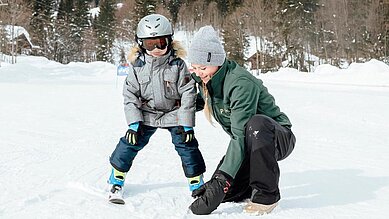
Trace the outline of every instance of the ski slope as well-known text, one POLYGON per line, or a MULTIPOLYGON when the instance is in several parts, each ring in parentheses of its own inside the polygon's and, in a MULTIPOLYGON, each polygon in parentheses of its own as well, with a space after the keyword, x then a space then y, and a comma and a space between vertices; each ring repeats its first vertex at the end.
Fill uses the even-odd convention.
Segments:
MULTIPOLYGON (((118 140, 126 131, 121 92, 123 77, 116 78, 116 67, 103 62, 59 64, 40 57, 18 57, 18 63, 13 65, 3 63, 0 72, 0 189, 0 218, 200 218, 258 218, 241 212, 245 203, 224 203, 209 216, 196 216, 187 211, 192 200, 181 166, 180 160, 174 149, 168 131, 159 129, 148 144, 138 155, 127 177, 124 194, 126 205, 120 206, 108 203, 106 190, 110 167, 108 159, 118 140)), ((318 219, 339 218, 389 218, 389 192, 389 66, 374 60, 368 63, 351 65, 347 70, 340 70, 330 66, 320 66, 315 73, 303 73, 288 69, 282 69, 278 72, 259 76, 274 96, 278 105, 290 117, 297 140, 294 152, 285 160, 280 162, 281 175, 280 184, 282 199, 274 212, 259 218, 314 218, 318 219)), ((197 113, 195 132, 207 166, 204 179, 208 180, 226 149, 229 138, 218 125, 213 126, 208 123, 202 113, 197 113)))

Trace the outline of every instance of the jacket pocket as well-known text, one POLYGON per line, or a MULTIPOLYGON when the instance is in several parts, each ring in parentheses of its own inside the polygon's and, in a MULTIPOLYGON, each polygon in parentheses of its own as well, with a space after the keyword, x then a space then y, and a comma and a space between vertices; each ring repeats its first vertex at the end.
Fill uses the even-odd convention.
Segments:
POLYGON ((178 76, 177 74, 173 74, 165 73, 164 76, 164 93, 165 98, 173 100, 179 100, 180 98, 180 96, 178 92, 177 82, 178 76))
POLYGON ((146 75, 145 75, 141 77, 140 76, 138 80, 140 85, 141 96, 144 98, 145 98, 149 97, 151 92, 149 91, 148 93, 148 88, 150 85, 150 76, 146 75))

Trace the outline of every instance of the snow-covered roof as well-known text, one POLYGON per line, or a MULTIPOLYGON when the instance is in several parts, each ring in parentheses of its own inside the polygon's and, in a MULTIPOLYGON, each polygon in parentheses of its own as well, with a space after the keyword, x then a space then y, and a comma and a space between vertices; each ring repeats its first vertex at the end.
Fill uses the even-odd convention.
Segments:
MULTIPOLYGON (((249 42, 249 46, 248 49, 245 54, 246 58, 250 58, 252 56, 257 52, 255 40, 257 40, 258 46, 262 43, 264 48, 262 48, 262 51, 259 47, 258 50, 258 51, 266 53, 266 50, 271 50, 271 47, 274 47, 274 43, 270 41, 265 39, 261 39, 260 37, 250 36, 248 38, 249 42)), ((318 61, 319 59, 318 57, 312 54, 307 54, 309 53, 304 52, 304 59, 308 61, 318 61)), ((281 51, 285 51, 285 48, 280 48, 281 51)))
POLYGON ((24 35, 31 46, 33 48, 39 48, 39 46, 35 46, 32 42, 29 34, 27 30, 23 27, 19 26, 5 25, 1 25, 1 27, 5 30, 7 39, 10 40, 17 38, 22 35, 24 35))
POLYGON ((269 47, 273 45, 273 43, 265 39, 264 40, 260 38, 261 37, 250 36, 248 37, 249 45, 248 49, 245 53, 246 58, 249 58, 257 52, 258 49, 258 51, 263 52, 259 47, 257 50, 255 40, 256 41, 257 39, 258 47, 261 42, 262 42, 265 48, 262 48, 266 50, 269 47), (263 40, 263 42, 261 41, 263 40))

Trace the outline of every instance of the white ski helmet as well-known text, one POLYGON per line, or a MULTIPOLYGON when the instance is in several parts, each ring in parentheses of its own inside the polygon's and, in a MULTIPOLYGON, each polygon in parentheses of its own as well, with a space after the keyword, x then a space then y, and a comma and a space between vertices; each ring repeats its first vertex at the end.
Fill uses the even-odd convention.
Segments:
POLYGON ((146 38, 151 38, 161 36, 172 36, 173 34, 173 29, 171 24, 168 19, 164 16, 159 14, 151 14, 142 18, 139 22, 137 28, 137 38, 141 39, 146 38))

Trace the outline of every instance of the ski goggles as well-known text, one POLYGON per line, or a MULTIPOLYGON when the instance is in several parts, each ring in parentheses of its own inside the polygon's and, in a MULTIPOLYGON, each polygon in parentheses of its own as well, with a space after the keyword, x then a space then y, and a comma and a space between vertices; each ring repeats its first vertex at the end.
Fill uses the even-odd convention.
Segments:
POLYGON ((164 50, 168 45, 168 39, 165 37, 160 37, 162 38, 157 38, 141 39, 142 45, 143 48, 149 51, 151 51, 155 49, 156 48, 162 50, 164 50))

